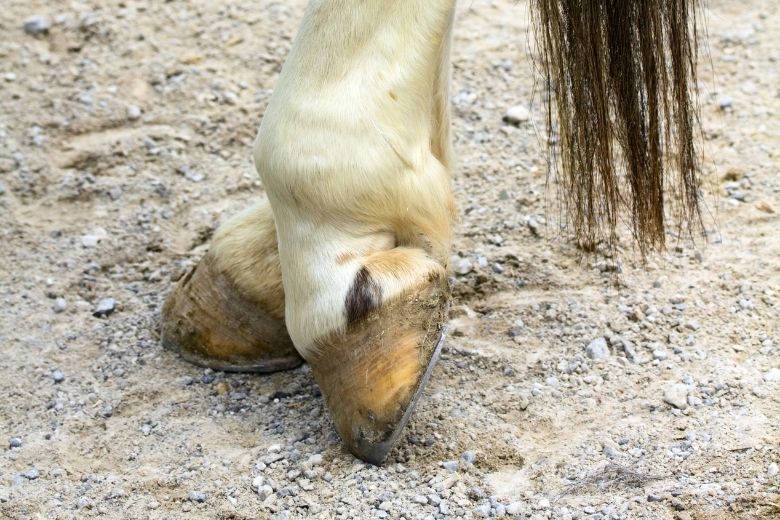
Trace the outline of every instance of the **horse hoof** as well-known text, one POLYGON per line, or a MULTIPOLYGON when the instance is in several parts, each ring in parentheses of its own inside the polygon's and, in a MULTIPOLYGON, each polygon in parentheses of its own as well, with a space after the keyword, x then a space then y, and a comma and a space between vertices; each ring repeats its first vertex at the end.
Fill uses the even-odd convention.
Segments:
POLYGON ((360 320, 349 325, 345 333, 331 336, 317 342, 315 351, 308 360, 315 378, 320 386, 339 434, 347 447, 356 457, 375 465, 380 465, 387 456, 410 418, 439 357, 444 337, 444 326, 450 295, 445 276, 436 275, 428 286, 410 291, 376 309, 360 320))
POLYGON ((255 301, 239 290, 226 274, 217 268, 213 253, 208 252, 193 269, 179 281, 165 302, 162 313, 161 336, 163 347, 178 353, 186 360, 198 365, 224 371, 265 373, 294 368, 302 364, 303 360, 296 351, 285 327, 284 318, 274 317, 255 301))

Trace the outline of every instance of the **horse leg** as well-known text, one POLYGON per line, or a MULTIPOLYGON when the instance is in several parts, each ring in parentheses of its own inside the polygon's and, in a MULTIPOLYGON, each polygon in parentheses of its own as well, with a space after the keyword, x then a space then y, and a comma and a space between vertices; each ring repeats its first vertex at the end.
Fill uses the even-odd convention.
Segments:
POLYGON ((164 304, 162 319, 162 342, 165 347, 178 353, 187 360, 199 365, 226 371, 268 372, 296 367, 303 362, 295 350, 284 324, 284 298, 273 215, 268 201, 262 201, 230 219, 215 233, 209 250, 196 266, 179 281, 164 304))
POLYGON ((439 352, 449 298, 446 273, 454 211, 450 183, 448 92, 450 39, 454 0, 400 0, 390 8, 381 0, 358 2, 312 0, 266 111, 255 145, 255 162, 274 210, 286 303, 285 312, 287 328, 298 352, 308 361, 326 399, 337 429, 346 445, 356 456, 376 464, 381 463, 398 437, 426 383, 439 352))

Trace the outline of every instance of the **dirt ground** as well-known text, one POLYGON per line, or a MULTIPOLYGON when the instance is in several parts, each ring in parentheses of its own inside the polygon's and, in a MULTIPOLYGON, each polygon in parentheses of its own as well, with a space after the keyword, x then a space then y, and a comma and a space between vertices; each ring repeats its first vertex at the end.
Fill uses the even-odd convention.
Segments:
POLYGON ((188 364, 161 348, 155 333, 159 310, 172 282, 202 255, 217 224, 264 193, 251 164, 251 142, 303 10, 304 1, 4 1, 0 13, 0 403, 0 515, 4 518, 415 518, 514 516, 523 518, 780 519, 780 10, 775 0, 709 1, 705 12, 709 39, 700 77, 709 234, 694 245, 671 238, 670 248, 643 267, 627 243, 619 259, 583 255, 557 227, 557 212, 545 189, 543 114, 528 52, 528 0, 461 1, 456 30, 453 95, 455 147, 461 160, 454 183, 460 210, 454 253, 458 256, 450 339, 425 395, 403 438, 382 469, 362 464, 343 450, 307 367, 268 376, 215 373, 188 364), (530 107, 530 120, 515 126, 501 122, 505 111, 515 104, 530 107), (116 312, 103 317, 92 316, 101 299, 113 298, 116 312), (25 32, 26 19, 43 15, 50 27, 32 22, 25 32))

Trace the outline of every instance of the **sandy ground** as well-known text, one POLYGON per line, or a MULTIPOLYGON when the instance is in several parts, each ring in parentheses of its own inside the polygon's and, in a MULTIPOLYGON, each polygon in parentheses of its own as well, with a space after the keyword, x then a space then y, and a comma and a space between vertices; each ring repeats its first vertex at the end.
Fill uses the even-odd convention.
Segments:
POLYGON ((628 245, 620 259, 582 255, 557 228, 555 206, 547 203, 541 112, 527 45, 527 1, 461 1, 455 44, 453 98, 459 167, 455 184, 460 210, 454 253, 460 257, 449 341, 425 396, 404 437, 383 468, 367 466, 344 452, 307 367, 267 376, 214 373, 189 365, 161 348, 154 331, 161 304, 175 278, 201 256, 216 225, 263 194, 251 165, 250 144, 301 15, 304 1, 7 1, 0 11, 0 481, 0 516, 6 518, 424 518, 516 515, 523 518, 765 519, 780 516, 780 85, 780 12, 775 0, 708 1, 709 47, 700 78, 710 235, 695 245, 675 242, 643 268, 628 245), (531 120, 516 127, 501 122, 507 107, 530 106, 531 120), (44 15, 50 26, 46 34, 27 35, 23 24, 32 15, 44 15), (116 300, 115 313, 98 319, 92 312, 105 297, 116 300))

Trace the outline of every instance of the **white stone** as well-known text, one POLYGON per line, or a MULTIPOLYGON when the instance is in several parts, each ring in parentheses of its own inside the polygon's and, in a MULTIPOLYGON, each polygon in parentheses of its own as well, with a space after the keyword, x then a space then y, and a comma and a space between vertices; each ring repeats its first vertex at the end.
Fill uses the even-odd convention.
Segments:
POLYGON ((688 405, 687 399, 689 390, 687 385, 680 383, 669 385, 665 390, 663 400, 672 406, 679 409, 685 409, 688 405))
POLYGON ((525 106, 521 105, 517 105, 508 109, 503 118, 506 122, 517 125, 524 122, 528 121, 530 118, 530 112, 525 106))
POLYGON ((261 475, 257 475, 253 480, 251 484, 252 491, 259 492, 260 487, 261 488, 264 484, 264 477, 261 475))
POLYGON ((596 361, 600 361, 605 359, 609 357, 610 355, 609 349, 607 345, 606 339, 604 337, 600 337, 593 340, 586 348, 586 353, 588 357, 596 361))
POLYGON ((130 105, 127 109, 127 116, 129 120, 136 120, 140 118, 142 113, 141 108, 135 105, 130 105))
POLYGON ((307 465, 310 466, 317 466, 322 464, 323 462, 323 456, 320 454, 317 454, 310 456, 307 461, 307 465))
POLYGON ((84 248, 92 248, 96 247, 99 241, 98 237, 88 234, 81 237, 81 242, 84 248))
POLYGON ((763 376, 764 381, 767 382, 776 382, 780 381, 780 369, 778 368, 774 368, 770 370, 763 376))
POLYGON ((456 274, 461 275, 465 275, 472 271, 473 266, 470 260, 466 258, 454 257, 450 260, 453 266, 453 270, 456 274))

